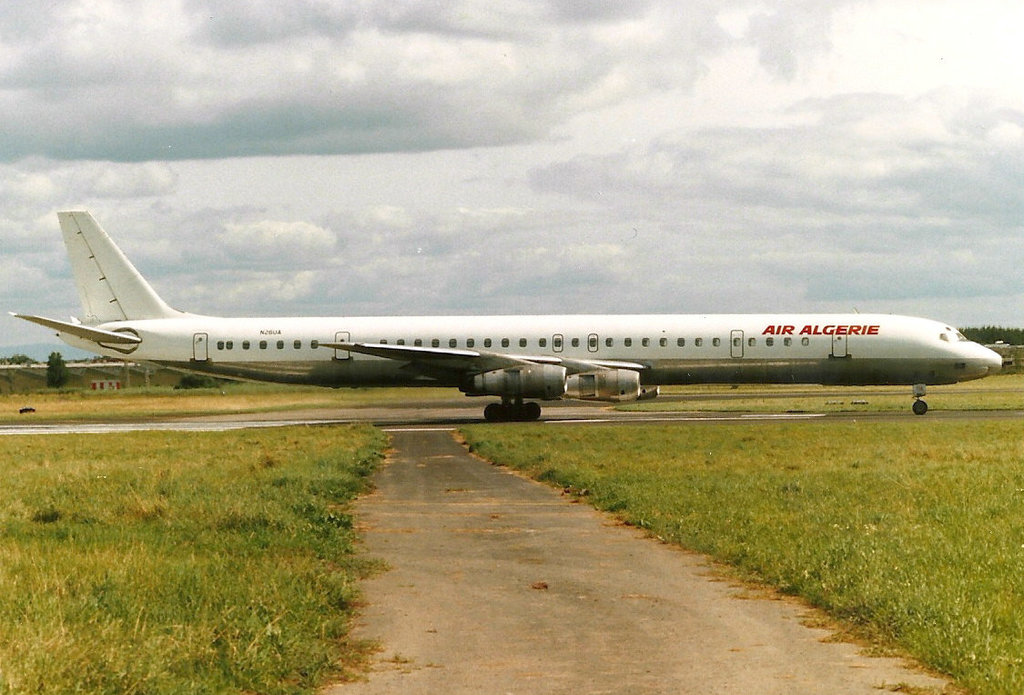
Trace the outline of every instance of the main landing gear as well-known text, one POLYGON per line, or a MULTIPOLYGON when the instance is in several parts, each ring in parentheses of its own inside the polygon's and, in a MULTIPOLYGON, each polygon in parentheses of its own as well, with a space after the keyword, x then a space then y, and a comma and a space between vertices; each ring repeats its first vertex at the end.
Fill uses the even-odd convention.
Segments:
POLYGON ((541 406, 535 402, 524 402, 520 399, 516 401, 504 400, 500 403, 491 403, 484 408, 484 417, 489 422, 505 422, 514 421, 519 422, 534 421, 540 418, 541 406))
POLYGON ((913 387, 914 402, 912 406, 913 413, 916 415, 924 415, 928 410, 928 404, 922 399, 926 392, 926 384, 915 384, 913 387))

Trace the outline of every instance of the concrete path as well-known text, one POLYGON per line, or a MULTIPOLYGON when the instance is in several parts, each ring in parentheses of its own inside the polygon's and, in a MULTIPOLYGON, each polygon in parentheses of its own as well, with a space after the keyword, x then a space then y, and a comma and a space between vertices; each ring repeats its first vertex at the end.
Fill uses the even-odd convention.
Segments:
POLYGON ((829 633, 802 625, 803 610, 790 601, 743 598, 744 592, 716 579, 702 558, 653 541, 548 488, 471 457, 444 431, 394 432, 394 456, 376 477, 377 491, 360 501, 356 511, 369 553, 387 561, 392 569, 365 583, 366 609, 354 636, 379 641, 381 649, 366 680, 328 688, 329 695, 460 693, 529 694, 564 693, 783 694, 876 695, 901 683, 940 691, 946 683, 907 669, 893 659, 865 658, 855 646, 823 642, 829 633))

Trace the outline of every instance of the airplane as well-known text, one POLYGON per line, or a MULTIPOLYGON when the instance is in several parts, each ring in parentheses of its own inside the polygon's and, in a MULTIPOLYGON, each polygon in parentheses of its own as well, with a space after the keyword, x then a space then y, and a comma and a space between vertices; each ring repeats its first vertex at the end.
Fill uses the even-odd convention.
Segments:
POLYGON ((67 344, 100 354, 223 378, 334 387, 422 385, 458 387, 465 395, 498 398, 483 410, 487 421, 526 421, 540 418, 540 402, 568 398, 588 401, 623 402, 656 397, 661 385, 725 383, 912 386, 914 414, 927 413, 926 387, 981 378, 1001 371, 1000 355, 968 339, 950 325, 924 318, 879 314, 556 315, 513 316, 414 316, 227 318, 182 312, 167 305, 87 211, 57 212, 85 316, 67 321, 12 312, 13 316, 52 329, 67 344))

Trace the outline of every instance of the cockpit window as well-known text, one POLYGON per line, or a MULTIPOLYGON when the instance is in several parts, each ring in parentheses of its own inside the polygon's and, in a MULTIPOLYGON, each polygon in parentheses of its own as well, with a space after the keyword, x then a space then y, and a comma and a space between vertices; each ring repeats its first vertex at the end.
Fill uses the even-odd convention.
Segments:
POLYGON ((953 328, 946 327, 946 331, 940 334, 940 339, 946 342, 969 342, 969 339, 959 331, 953 328))

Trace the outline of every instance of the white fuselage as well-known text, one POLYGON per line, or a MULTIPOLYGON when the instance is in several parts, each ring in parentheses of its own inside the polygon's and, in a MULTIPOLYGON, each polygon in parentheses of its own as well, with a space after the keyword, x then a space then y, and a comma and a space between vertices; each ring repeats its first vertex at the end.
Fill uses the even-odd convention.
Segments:
MULTIPOLYGON (((179 317, 108 322, 98 326, 104 330, 135 333, 142 341, 131 348, 99 346, 106 354, 232 378, 332 386, 430 384, 460 386, 460 372, 320 346, 327 343, 387 344, 446 350, 470 350, 507 355, 586 361, 621 362, 642 366, 640 377, 643 384, 750 383, 893 384, 945 384, 983 377, 1000 369, 999 355, 966 339, 947 324, 914 317, 868 314, 605 315, 345 317, 299 318, 222 318, 185 314, 179 317)), ((61 333, 67 343, 96 352, 97 344, 61 333)))

